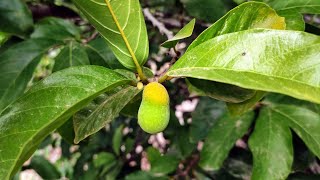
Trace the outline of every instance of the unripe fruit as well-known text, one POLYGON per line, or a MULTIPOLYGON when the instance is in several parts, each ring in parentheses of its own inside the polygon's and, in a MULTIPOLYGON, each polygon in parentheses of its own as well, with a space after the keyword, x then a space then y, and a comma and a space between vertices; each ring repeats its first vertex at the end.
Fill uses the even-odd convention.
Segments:
POLYGON ((167 91, 164 86, 159 83, 155 82, 152 82, 145 86, 143 93, 142 101, 138 112, 138 123, 143 130, 148 133, 153 134, 163 131, 167 126, 169 121, 170 116, 169 101, 169 96, 167 91))

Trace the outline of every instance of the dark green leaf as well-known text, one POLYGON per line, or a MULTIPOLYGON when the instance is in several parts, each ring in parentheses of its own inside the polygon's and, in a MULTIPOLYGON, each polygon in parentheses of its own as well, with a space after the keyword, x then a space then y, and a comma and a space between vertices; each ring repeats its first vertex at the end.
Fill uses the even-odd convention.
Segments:
POLYGON ((151 174, 151 173, 143 171, 137 171, 135 172, 130 174, 125 177, 125 180, 169 180, 169 178, 165 177, 156 177, 151 174))
POLYGON ((16 35, 22 36, 26 36, 32 29, 33 25, 33 21, 31 13, 25 3, 21 0, 1 0, 0 3, 0 31, 16 35))
POLYGON ((74 124, 75 132, 76 136, 74 142, 78 143, 90 135, 98 131, 111 121, 118 116, 120 112, 127 103, 141 91, 135 87, 130 86, 126 86, 117 90, 109 95, 101 95, 99 99, 96 99, 96 102, 93 102, 74 116, 74 124))
POLYGON ((227 84, 211 81, 192 78, 188 78, 187 81, 189 91, 196 93, 196 95, 203 96, 208 96, 215 99, 227 102, 235 103, 239 103, 247 100, 252 98, 255 94, 256 93, 254 90, 244 89, 233 85, 227 84))
POLYGON ((22 94, 24 92, 27 85, 30 80, 35 69, 42 56, 49 48, 57 43, 56 41, 44 39, 30 39, 12 46, 4 52, 0 54, 0 112, 9 104, 22 94))
POLYGON ((121 69, 125 68, 123 66, 117 59, 114 55, 111 49, 106 45, 106 41, 103 38, 99 37, 91 41, 87 44, 84 46, 86 46, 86 50, 91 64, 94 65, 98 65, 112 68, 113 69, 121 69))
POLYGON ((319 14, 320 12, 320 1, 318 0, 285 0, 287 1, 279 0, 257 0, 264 2, 268 4, 273 8, 278 11, 283 10, 295 10, 300 12, 300 13, 319 14))
POLYGON ((0 47, 2 47, 2 46, 10 37, 10 35, 6 33, 2 32, 0 32, 0 47))
POLYGON ((30 166, 33 170, 34 170, 44 179, 60 179, 61 177, 61 175, 55 166, 51 164, 48 160, 41 156, 34 156, 31 161, 30 166))
POLYGON ((249 146, 253 154, 254 159, 253 162, 253 169, 252 180, 263 179, 273 180, 286 179, 289 174, 290 174, 293 161, 293 152, 292 137, 291 132, 289 128, 286 124, 282 116, 269 108, 263 108, 260 112, 254 131, 249 140, 249 146))
POLYGON ((122 125, 120 125, 116 130, 114 134, 113 133, 112 144, 113 149, 117 156, 118 155, 120 154, 120 150, 122 139, 123 134, 122 133, 124 126, 122 125))
POLYGON ((304 31, 305 29, 305 22, 302 14, 297 11, 297 10, 292 9, 290 10, 291 9, 287 10, 277 11, 277 12, 280 16, 285 17, 286 27, 287 30, 293 30, 304 31))
POLYGON ((204 31, 198 36, 188 48, 188 51, 192 49, 200 44, 213 38, 220 35, 251 29, 256 28, 282 29, 285 29, 285 19, 277 15, 275 11, 264 3, 254 2, 249 2, 240 5, 230 11, 224 16, 204 31))
POLYGON ((253 89, 264 91, 276 92, 292 96, 296 98, 320 103, 320 82, 319 78, 320 66, 319 60, 320 42, 320 37, 303 32, 297 31, 269 30, 262 29, 254 29, 243 31, 219 36, 200 45, 183 55, 169 70, 167 74, 174 77, 191 77, 221 82, 236 85, 244 88, 253 89))
POLYGON ((102 152, 98 154, 96 154, 93 158, 93 163, 96 168, 100 168, 101 167, 109 165, 107 164, 112 164, 116 160, 113 154, 106 152, 102 152))
POLYGON ((76 66, 85 65, 89 65, 90 63, 86 52, 84 47, 80 44, 76 42, 71 41, 70 43, 63 48, 59 54, 55 59, 55 63, 54 65, 53 72, 61 70, 69 67, 76 66))
POLYGON ((272 108, 272 112, 278 116, 289 125, 304 142, 311 151, 319 158, 320 156, 320 135, 319 131, 320 125, 320 115, 308 109, 301 107, 289 105, 273 105, 272 108))
POLYGON ((80 29, 74 25, 74 24, 69 21, 63 19, 51 17, 48 17, 43 19, 36 24, 34 32, 31 34, 31 38, 44 38, 57 40, 61 40, 75 39, 79 40, 80 38, 80 29))
POLYGON ((111 70, 96 66, 82 66, 71 68, 57 72, 35 85, 23 96, 9 107, 1 114, 0 119, 0 179, 8 179, 14 175, 19 168, 32 154, 43 139, 55 129, 62 125, 69 117, 88 103, 97 96, 103 92, 125 83, 131 83, 126 78, 116 73, 111 70))
POLYGON ((107 41, 108 45, 112 50, 119 61, 126 67, 133 70, 137 68, 136 67, 133 60, 136 59, 141 66, 146 62, 148 56, 149 50, 149 46, 147 34, 146 27, 140 5, 139 0, 129 0, 124 3, 123 1, 112 1, 98 0, 94 1, 82 0, 72 0, 75 4, 86 16, 89 20, 107 41))
POLYGON ((194 19, 192 20, 186 25, 172 38, 161 44, 161 46, 168 48, 170 48, 175 47, 178 42, 183 39, 190 37, 192 35, 194 27, 196 20, 194 19))
POLYGON ((305 173, 298 173, 300 172, 292 174, 288 177, 288 179, 286 180, 318 180, 320 179, 320 175, 318 174, 312 174, 308 173, 304 174, 305 173))
POLYGON ((210 129, 217 121, 220 118, 226 113, 226 107, 224 102, 219 101, 209 98, 205 97, 201 97, 199 103, 195 110, 192 114, 192 123, 190 129, 190 139, 192 143, 195 143, 205 138, 207 135, 210 129))
POLYGON ((266 93, 262 91, 256 91, 255 95, 251 98, 243 102, 239 103, 227 103, 228 110, 230 113, 230 114, 235 116, 237 115, 241 115, 245 113, 254 107, 256 104, 258 102, 264 97, 266 93))
POLYGON ((179 161, 177 158, 177 157, 169 155, 161 155, 159 151, 156 149, 152 147, 149 147, 147 150, 147 156, 149 161, 151 165, 151 170, 149 171, 153 174, 158 176, 165 175, 173 171, 177 168, 179 161))
POLYGON ((227 12, 227 8, 225 5, 223 0, 180 0, 189 14, 190 15, 196 17, 196 18, 204 20, 208 22, 213 22, 220 18, 221 17, 227 12))
POLYGON ((67 141, 69 144, 73 144, 74 142, 73 143, 75 136, 75 135, 73 123, 73 119, 71 118, 69 119, 61 126, 57 129, 58 133, 61 135, 63 139, 67 141))
POLYGON ((236 140, 242 137, 248 130, 254 118, 254 112, 250 112, 240 117, 232 117, 228 114, 218 120, 211 128, 205 141, 203 149, 201 152, 200 166, 206 170, 211 171, 220 169, 223 164, 224 160, 228 157, 229 152, 234 145, 236 140))

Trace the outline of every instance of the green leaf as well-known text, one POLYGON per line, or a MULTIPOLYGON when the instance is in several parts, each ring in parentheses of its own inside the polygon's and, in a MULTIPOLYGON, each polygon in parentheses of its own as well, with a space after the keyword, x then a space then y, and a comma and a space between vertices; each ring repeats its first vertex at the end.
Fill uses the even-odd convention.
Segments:
POLYGON ((31 38, 44 38, 58 40, 62 40, 60 41, 71 39, 75 39, 80 40, 80 29, 77 27, 71 22, 63 19, 51 17, 48 17, 41 20, 35 25, 35 29, 33 33, 31 34, 31 38))
POLYGON ((21 0, 1 0, 0 5, 0 31, 20 36, 25 36, 32 30, 33 26, 33 21, 31 13, 28 8, 26 4, 21 0))
POLYGON ((106 41, 103 38, 99 37, 91 41, 87 44, 84 46, 86 46, 86 50, 91 64, 94 65, 98 65, 112 68, 113 69, 124 69, 124 68, 114 55, 111 49, 106 45, 106 41))
POLYGON ((273 113, 277 114, 279 117, 289 125, 304 142, 311 151, 319 158, 320 156, 320 135, 319 131, 320 125, 320 115, 315 112, 305 108, 296 106, 288 105, 273 105, 271 108, 273 113))
POLYGON ((54 130, 63 124, 73 114, 84 106, 101 93, 125 83, 131 83, 126 78, 116 73, 111 70, 96 66, 79 66, 60 71, 53 74, 44 80, 35 85, 23 96, 10 106, 1 114, 0 119, 0 179, 8 179, 14 175, 19 168, 32 154, 43 139, 54 130))
POLYGON ((156 149, 152 147, 149 147, 147 150, 147 156, 149 161, 151 165, 151 169, 150 172, 155 175, 159 176, 169 174, 167 173, 173 172, 177 168, 179 161, 177 158, 177 157, 169 155, 161 155, 159 151, 156 149))
POLYGON ((80 44, 76 42, 70 41, 69 44, 64 47, 55 59, 55 63, 54 65, 53 72, 61 70, 69 67, 76 66, 85 65, 89 65, 90 63, 86 52, 84 47, 80 44))
POLYGON ((95 27, 107 41, 108 45, 112 50, 119 61, 126 67, 133 70, 136 69, 134 62, 135 59, 141 66, 145 63, 147 59, 149 51, 149 46, 147 34, 146 27, 140 5, 139 0, 128 0, 125 2, 118 0, 119 1, 97 0, 93 1, 83 0, 72 0, 75 4, 85 15, 88 19, 95 27))
POLYGON ((287 1, 279 0, 257 0, 264 2, 268 4, 273 8, 278 11, 283 10, 295 10, 300 12, 300 13, 319 14, 320 14, 320 1, 318 0, 285 0, 287 1))
POLYGON ((220 35, 251 29, 256 28, 284 29, 286 28, 285 19, 282 17, 278 16, 276 12, 271 8, 264 3, 254 2, 247 2, 249 3, 244 3, 238 6, 230 11, 220 19, 200 34, 193 42, 189 47, 187 51, 189 51, 200 44, 213 38, 220 35))
POLYGON ((192 115, 192 123, 190 129, 190 139, 191 143, 196 143, 200 140, 204 139, 207 135, 210 129, 217 121, 220 118, 226 113, 226 107, 224 102, 219 101, 206 97, 201 97, 197 106, 195 110, 191 115, 192 115))
POLYGON ((167 75, 175 77, 190 77, 215 81, 236 85, 243 88, 274 92, 285 94, 297 98, 320 103, 320 81, 318 77, 320 70, 319 56, 320 46, 320 37, 303 32, 295 31, 272 30, 260 29, 253 29, 219 36, 200 45, 183 55, 169 70, 167 75))
POLYGON ((115 160, 116 162, 116 160, 113 154, 106 152, 100 152, 100 153, 95 155, 93 158, 93 163, 96 168, 99 168, 105 166, 109 164, 112 164, 115 160))
POLYGON ((240 117, 232 117, 228 114, 218 120, 211 128, 206 139, 202 150, 200 156, 201 156, 199 164, 204 170, 211 171, 220 169, 223 164, 224 160, 228 157, 229 152, 234 145, 236 140, 242 137, 248 130, 251 124, 254 119, 254 112, 249 112, 240 117))
POLYGON ((75 135, 73 123, 73 119, 71 118, 69 118, 64 124, 57 129, 58 133, 62 136, 62 138, 68 142, 70 144, 74 144, 73 139, 74 141, 75 135))
POLYGON ((30 39, 12 46, 4 52, 0 54, 0 112, 9 104, 13 101, 23 93, 27 85, 30 80, 35 69, 42 56, 49 48, 57 43, 56 41, 45 39, 30 39))
POLYGON ((255 95, 256 92, 254 90, 244 89, 233 85, 216 82, 213 81, 203 80, 192 78, 190 78, 186 79, 189 91, 193 92, 197 95, 202 96, 206 96, 219 100, 227 102, 235 103, 239 103, 247 100, 251 98, 255 95))
POLYGON ((161 44, 161 46, 168 48, 170 48, 175 47, 178 42, 183 39, 187 38, 191 36, 193 32, 195 23, 197 21, 194 19, 192 20, 186 25, 172 38, 168 40, 161 44))
POLYGON ((241 115, 245 113, 254 107, 256 104, 258 102, 264 97, 266 93, 262 91, 256 91, 255 95, 251 98, 243 102, 239 103, 227 103, 228 110, 230 114, 234 116, 239 115, 241 115))
POLYGON ((290 174, 293 161, 293 152, 292 137, 291 132, 289 128, 285 123, 282 116, 269 108, 263 108, 260 112, 254 131, 249 140, 249 146, 253 154, 253 169, 252 180, 261 179, 275 180, 284 179, 290 174))
POLYGON ((126 86, 118 89, 112 92, 108 95, 103 94, 97 99, 84 109, 77 113, 74 117, 74 124, 75 132, 76 136, 74 141, 77 145, 80 141, 102 129, 105 125, 109 123, 118 116, 120 112, 127 103, 141 91, 135 87, 130 86, 126 86))
POLYGON ((291 9, 287 10, 277 11, 277 13, 281 16, 285 17, 286 27, 287 30, 291 30, 304 31, 305 29, 305 23, 303 15, 296 10, 293 9, 289 10, 291 9))
POLYGON ((125 180, 135 180, 139 179, 140 180, 169 180, 169 178, 165 177, 156 177, 151 174, 151 173, 144 171, 137 171, 135 172, 130 174, 125 177, 125 180))
POLYGON ((10 35, 6 33, 2 32, 0 32, 0 47, 2 47, 2 46, 10 37, 10 35))
POLYGON ((296 99, 289 96, 287 96, 280 94, 272 93, 270 93, 264 98, 263 103, 267 104, 276 105, 293 105, 311 110, 320 115, 320 104, 317 104, 306 101, 296 99))
POLYGON ((34 156, 31 161, 30 166, 33 170, 34 170, 44 179, 60 179, 61 177, 61 175, 55 166, 48 161, 48 160, 41 156, 34 156))
POLYGON ((122 134, 124 126, 122 125, 120 125, 116 130, 113 135, 112 142, 112 147, 114 151, 117 154, 115 155, 119 155, 120 154, 120 150, 122 139, 123 134, 122 134))
POLYGON ((196 17, 196 18, 204 20, 208 22, 213 22, 220 18, 221 17, 227 12, 227 8, 225 5, 223 0, 180 0, 181 4, 182 3, 189 14, 190 15, 196 17))

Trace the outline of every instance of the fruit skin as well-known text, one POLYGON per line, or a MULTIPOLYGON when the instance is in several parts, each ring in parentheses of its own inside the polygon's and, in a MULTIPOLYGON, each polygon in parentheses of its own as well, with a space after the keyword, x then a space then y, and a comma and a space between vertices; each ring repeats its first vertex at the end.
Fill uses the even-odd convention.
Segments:
POLYGON ((143 130, 148 133, 153 134, 163 131, 167 126, 168 125, 170 116, 169 97, 168 93, 164 86, 159 83, 155 82, 152 82, 145 86, 143 92, 141 105, 140 105, 138 113, 138 123, 143 130))

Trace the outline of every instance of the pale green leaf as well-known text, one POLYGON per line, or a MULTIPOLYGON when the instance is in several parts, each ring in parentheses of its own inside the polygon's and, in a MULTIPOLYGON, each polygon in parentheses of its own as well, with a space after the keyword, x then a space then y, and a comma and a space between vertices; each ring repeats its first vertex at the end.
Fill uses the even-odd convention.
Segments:
POLYGON ((254 89, 269 92, 276 92, 302 99, 320 103, 320 81, 319 77, 320 69, 320 37, 315 35, 297 31, 272 30, 260 29, 253 29, 251 30, 243 31, 219 36, 200 45, 183 55, 169 70, 167 74, 173 77, 190 77, 215 81, 236 85, 248 89, 254 89))
POLYGON ((180 40, 190 37, 192 35, 194 27, 196 20, 194 19, 192 20, 186 25, 172 38, 168 40, 161 44, 161 46, 168 48, 171 48, 175 46, 180 40))
POLYGON ((208 171, 216 170, 220 169, 224 161, 228 156, 229 152, 234 145, 236 141, 244 135, 248 130, 251 124, 254 119, 254 112, 250 112, 239 117, 232 117, 228 114, 218 120, 212 127, 209 132, 204 144, 203 150, 201 152, 201 156, 199 164, 203 168, 208 171))
POLYGON ((13 176, 22 165, 33 153, 44 138, 61 125, 73 114, 84 106, 101 93, 115 87, 127 83, 131 81, 107 68, 95 66, 79 66, 63 70, 55 73, 35 85, 23 96, 5 110, 0 116, 0 179, 6 180, 13 176))
POLYGON ((289 128, 285 123, 283 117, 269 108, 263 108, 260 112, 255 126, 254 131, 249 140, 249 147, 253 154, 253 167, 252 180, 259 180, 263 179, 268 180, 275 180, 286 179, 289 174, 290 174, 293 161, 293 152, 292 137, 291 132, 289 128))
POLYGON ((25 90, 28 83, 32 77, 34 71, 42 56, 49 48, 57 43, 57 41, 45 39, 30 39, 12 46, 4 52, 0 54, 0 112, 9 104, 22 94, 25 90))
POLYGON ((77 113, 74 117, 74 122, 75 134, 76 134, 74 142, 77 143, 89 136, 95 133, 101 129, 107 124, 117 117, 126 104, 141 91, 135 87, 131 86, 124 87, 119 87, 119 89, 113 91, 108 94, 103 94, 88 106, 84 109, 77 113))
POLYGON ((136 67, 133 60, 136 59, 141 66, 146 62, 148 55, 149 51, 149 47, 147 34, 146 27, 140 5, 139 0, 111 0, 113 1, 105 0, 73 0, 74 3, 95 27, 106 40, 109 46, 112 50, 119 61, 126 67, 133 70, 137 68, 136 67), (106 1, 109 5, 107 6, 106 1))

